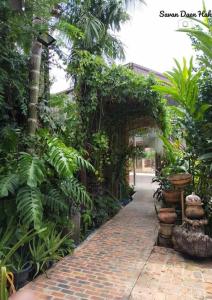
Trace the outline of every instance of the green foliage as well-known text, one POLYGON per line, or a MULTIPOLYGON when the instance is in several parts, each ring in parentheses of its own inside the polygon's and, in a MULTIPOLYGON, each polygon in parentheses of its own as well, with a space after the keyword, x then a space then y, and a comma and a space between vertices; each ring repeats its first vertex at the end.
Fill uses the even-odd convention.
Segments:
POLYGON ((10 192, 12 194, 14 194, 17 189, 19 185, 19 178, 17 174, 10 174, 6 175, 2 175, 0 179, 0 198, 9 196, 10 192))
POLYGON ((74 177, 68 177, 67 179, 61 182, 61 188, 65 195, 71 198, 75 205, 78 207, 83 204, 86 207, 91 207, 92 205, 92 201, 84 186, 77 181, 74 177))
POLYGON ((103 55, 110 59, 123 58, 124 56, 123 46, 121 42, 112 32, 115 31, 119 31, 122 23, 126 22, 129 18, 125 5, 123 5, 123 1, 111 0, 113 1, 88 1, 80 2, 68 1, 67 5, 64 11, 64 18, 67 24, 64 27, 64 21, 62 27, 68 38, 71 38, 73 42, 72 55, 71 54, 72 59, 75 59, 75 55, 79 49, 82 50, 86 50, 96 55, 103 55), (76 30, 69 26, 74 24, 79 28, 81 32, 80 34, 76 34, 76 30))
POLYGON ((21 153, 21 155, 19 165, 19 171, 21 183, 26 183, 29 187, 34 188, 35 188, 41 184, 44 180, 45 176, 45 171, 44 162, 38 157, 37 156, 26 153, 21 153))
POLYGON ((49 207, 51 211, 52 212, 56 214, 60 215, 60 213, 68 213, 68 205, 66 200, 64 196, 64 194, 62 194, 60 190, 52 187, 48 190, 48 192, 46 196, 46 203, 47 207, 49 207))
POLYGON ((64 255, 69 253, 71 252, 73 248, 73 244, 72 243, 68 246, 71 248, 68 249, 64 246, 67 240, 70 239, 70 233, 66 235, 62 236, 61 232, 58 233, 55 229, 55 227, 50 224, 48 225, 47 223, 47 230, 43 235, 41 234, 38 239, 38 237, 34 237, 30 243, 29 247, 31 259, 32 259, 32 263, 35 269, 35 272, 34 277, 40 273, 38 272, 44 272, 48 268, 48 264, 60 260, 64 255))
POLYGON ((8 275, 6 267, 2 266, 0 266, 0 299, 4 300, 8 300, 9 292, 8 294, 7 286, 7 282, 8 278, 7 277, 8 275))
POLYGON ((27 187, 25 187, 21 188, 18 192, 16 200, 17 204, 17 211, 19 212, 21 220, 22 220, 23 224, 28 225, 28 226, 32 224, 35 229, 39 229, 40 228, 42 223, 43 207, 43 196, 38 188, 25 186, 27 187))
POLYGON ((165 75, 169 81, 163 81, 161 85, 155 85, 153 89, 160 92, 164 95, 170 95, 179 105, 179 106, 172 108, 177 115, 185 118, 191 116, 195 120, 202 120, 207 109, 209 109, 210 105, 205 103, 200 103, 198 100, 199 91, 198 90, 198 82, 201 75, 200 71, 195 73, 193 70, 193 63, 191 58, 189 63, 189 67, 187 67, 186 61, 184 57, 183 62, 183 67, 181 67, 177 60, 175 60, 176 66, 173 70, 165 73, 165 75))
POLYGON ((47 139, 48 151, 48 155, 50 164, 54 167, 60 176, 65 177, 71 177, 78 170, 82 168, 90 170, 93 170, 93 168, 90 163, 89 163, 80 156, 76 150, 71 147, 67 147, 62 141, 57 138, 47 139))
MULTIPOLYGON (((200 25, 200 28, 192 28, 180 29, 177 31, 188 33, 197 40, 198 45, 197 46, 198 50, 201 50, 204 55, 199 57, 201 62, 208 67, 212 68, 212 50, 211 52, 212 46, 212 26, 210 21, 211 21, 209 17, 206 16, 201 20, 194 18, 190 18, 198 25, 200 25)), ((203 0, 203 11, 207 13, 206 5, 205 7, 205 3, 203 0)))
POLYGON ((94 202, 93 215, 95 226, 99 226, 113 216, 120 210, 121 206, 117 199, 115 199, 108 195, 102 195, 104 196, 99 196, 94 198, 94 202))

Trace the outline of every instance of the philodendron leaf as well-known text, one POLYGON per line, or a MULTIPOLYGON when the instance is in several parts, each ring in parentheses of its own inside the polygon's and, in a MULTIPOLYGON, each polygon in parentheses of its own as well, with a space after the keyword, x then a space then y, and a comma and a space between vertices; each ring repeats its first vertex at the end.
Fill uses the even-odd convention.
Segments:
POLYGON ((19 172, 21 180, 22 183, 26 183, 29 187, 36 187, 44 181, 45 177, 45 169, 43 161, 38 157, 37 156, 26 153, 22 153, 19 163, 19 172))
POLYGON ((19 176, 16 174, 7 174, 9 175, 1 176, 0 179, 0 198, 5 197, 6 197, 10 194, 8 193, 14 194, 16 189, 18 188, 19 184, 19 176))
POLYGON ((32 188, 28 186, 21 188, 18 192, 16 200, 17 204, 17 210, 20 215, 20 218, 23 224, 28 225, 28 226, 33 224, 34 228, 36 229, 40 229, 41 227, 43 212, 43 196, 38 188, 32 188))

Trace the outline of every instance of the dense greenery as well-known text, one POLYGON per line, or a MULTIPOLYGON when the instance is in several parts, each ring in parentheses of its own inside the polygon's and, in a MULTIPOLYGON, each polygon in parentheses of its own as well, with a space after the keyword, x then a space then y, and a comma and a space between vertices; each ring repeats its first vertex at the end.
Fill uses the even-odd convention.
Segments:
POLYGON ((125 193, 126 185, 126 163, 131 154, 131 148, 128 144, 130 125, 132 120, 148 117, 154 124, 159 126, 164 131, 166 127, 166 112, 164 107, 164 103, 158 93, 153 91, 152 87, 156 82, 153 76, 146 77, 136 74, 131 70, 124 66, 108 65, 99 57, 84 51, 82 51, 78 59, 78 64, 76 60, 69 66, 69 70, 76 80, 76 99, 80 112, 82 133, 81 140, 91 159, 98 173, 100 182, 104 181, 105 188, 110 190, 113 195, 123 197, 125 193), (123 193, 119 192, 123 189, 123 193))
POLYGON ((5 300, 9 297, 6 285, 7 279, 12 286, 11 273, 21 271, 27 263, 31 263, 33 277, 46 270, 51 264, 70 252, 73 247, 73 220, 77 213, 81 214, 81 230, 82 238, 118 212, 122 204, 126 204, 133 191, 127 184, 127 162, 138 153, 143 156, 143 148, 134 150, 133 145, 129 145, 129 130, 136 129, 132 125, 133 120, 137 120, 137 127, 142 127, 142 120, 147 119, 150 127, 159 127, 166 151, 164 172, 167 174, 181 170, 192 172, 194 180, 193 185, 198 194, 204 197, 208 215, 211 219, 212 211, 210 183, 211 177, 211 86, 211 25, 207 18, 201 24, 207 31, 197 29, 187 30, 194 38, 197 49, 205 53, 200 55, 201 65, 196 72, 191 59, 188 66, 184 59, 182 67, 177 61, 173 71, 166 74, 169 81, 159 85, 153 75, 146 77, 135 73, 126 66, 118 66, 113 63, 115 59, 124 57, 123 46, 114 33, 120 30, 121 24, 130 19, 126 9, 126 1, 112 0, 61 1, 55 0, 27 0, 25 10, 21 12, 12 10, 7 0, 1 0, 0 5, 0 119, 0 212, 0 299, 5 300), (71 98, 60 94, 50 96, 49 68, 59 58, 67 67, 67 73, 72 79, 74 86, 71 98), (39 36, 47 31, 55 32, 58 38, 54 44, 47 48, 41 44, 39 36), (166 110, 166 102, 160 94, 169 94, 179 105, 166 110))
MULTIPOLYGON (((192 19, 203 26, 192 29, 179 30, 184 32, 188 32, 192 38, 193 43, 195 48, 198 52, 198 57, 200 64, 195 68, 191 59, 188 65, 184 58, 182 67, 176 60, 176 66, 171 72, 167 72, 165 75, 169 81, 154 87, 154 89, 165 95, 170 95, 177 103, 176 107, 171 106, 169 114, 172 123, 170 127, 169 135, 160 137, 164 143, 166 150, 163 168, 158 179, 162 187, 166 182, 165 177, 170 174, 178 172, 190 172, 193 176, 192 192, 193 190, 204 200, 205 206, 209 220, 209 232, 212 233, 211 205, 212 189, 211 191, 212 165, 212 151, 211 137, 212 123, 211 114, 212 110, 211 85, 211 58, 212 40, 211 19, 206 17, 203 21, 192 19), (207 31, 203 30, 205 27, 207 31)), ((155 195, 161 198, 160 192, 155 195)))
MULTIPOLYGON (((109 85, 110 69, 100 56, 107 56, 107 60, 123 56, 123 49, 120 41, 111 33, 115 30, 119 30, 122 23, 128 20, 125 1, 97 1, 77 1, 35 0, 26 1, 25 11, 13 11, 7 0, 0 2, 0 107, 1 111, 0 126, 0 157, 1 161, 0 176, 0 235, 1 239, 0 260, 1 273, 0 278, 1 299, 7 299, 8 295, 5 283, 6 277, 11 283, 10 272, 19 272, 29 261, 33 268, 33 276, 45 271, 51 263, 70 252, 73 247, 71 236, 73 228, 72 217, 76 212, 82 213, 82 233, 86 235, 88 229, 98 226, 116 213, 121 206, 117 199, 108 192, 96 188, 96 181, 101 187, 104 180, 104 166, 110 164, 110 139, 106 131, 101 127, 97 130, 91 130, 88 136, 91 148, 87 147, 85 125, 91 121, 82 122, 82 111, 89 107, 93 107, 86 117, 90 118, 92 113, 98 110, 98 105, 102 100, 102 96, 98 99, 97 95, 88 99, 78 92, 83 79, 83 73, 86 68, 78 63, 93 62, 93 74, 100 68, 108 72, 108 93, 109 85), (76 86, 76 103, 62 96, 49 96, 49 69, 57 54, 67 64, 76 86), (48 48, 42 46, 38 37, 49 30, 54 31, 64 38, 48 48), (85 172, 90 175, 92 183, 88 185, 85 179, 85 172), (80 104, 84 101, 90 102, 86 108, 80 104), (63 53, 64 48, 69 51, 68 58, 63 53), (94 64, 99 60, 99 66, 94 64)), ((96 87, 90 87, 90 95, 96 93, 96 87)), ((121 75, 128 72, 123 69, 118 76, 121 84, 121 75)), ((131 73, 126 80, 136 80, 131 73)), ((143 87, 150 85, 150 81, 143 83, 143 87)), ((103 80, 103 71, 99 80, 103 80)), ((90 81, 99 79, 90 77, 90 81)), ((139 81, 135 84, 139 90, 139 81)))

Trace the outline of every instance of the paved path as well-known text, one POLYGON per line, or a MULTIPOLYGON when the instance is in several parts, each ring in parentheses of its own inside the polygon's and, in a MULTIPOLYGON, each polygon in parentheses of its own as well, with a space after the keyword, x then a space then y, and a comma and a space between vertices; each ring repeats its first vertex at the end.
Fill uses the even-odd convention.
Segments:
MULTIPOLYGON (((106 299, 110 300, 115 299, 129 299, 130 295, 139 276, 145 264, 149 257, 155 243, 157 232, 157 221, 155 215, 152 197, 152 191, 149 184, 146 184, 147 189, 139 192, 135 195, 134 201, 124 208, 111 220, 105 224, 94 234, 79 247, 75 251, 73 255, 65 258, 54 266, 48 273, 48 278, 43 275, 38 278, 33 284, 33 288, 39 293, 38 298, 43 299, 46 294, 50 300, 75 299, 88 299, 99 300, 106 299)), ((147 177, 147 181, 151 182, 151 177, 147 177)))
POLYGON ((135 200, 123 209, 111 220, 104 225, 94 234, 79 247, 75 251, 73 255, 65 258, 54 266, 48 273, 48 278, 43 274, 32 283, 32 288, 36 290, 37 296, 36 300, 41 300, 45 299, 52 300, 78 299, 103 300, 128 300, 193 300, 197 299, 201 300, 212 299, 212 260, 193 261, 184 257, 173 250, 154 246, 157 233, 157 221, 155 216, 152 195, 151 176, 138 177, 137 186, 140 191, 135 195, 135 200))
POLYGON ((136 285, 131 294, 130 300, 207 300, 212 299, 212 259, 205 259, 193 260, 187 257, 182 256, 181 254, 171 249, 159 247, 154 247, 150 257, 142 273, 137 280, 136 285))

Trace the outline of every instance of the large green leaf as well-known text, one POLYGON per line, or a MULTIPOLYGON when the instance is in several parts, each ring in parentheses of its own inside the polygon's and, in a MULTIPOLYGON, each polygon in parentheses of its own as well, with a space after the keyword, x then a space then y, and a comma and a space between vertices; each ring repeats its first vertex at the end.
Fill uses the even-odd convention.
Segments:
POLYGON ((35 229, 39 229, 41 227, 43 212, 43 196, 40 191, 40 190, 36 188, 32 188, 28 186, 21 188, 18 192, 16 200, 17 204, 17 210, 20 215, 20 216, 22 223, 28 226, 33 225, 35 229))
POLYGON ((68 204, 67 204, 65 199, 64 194, 60 193, 62 192, 55 188, 51 188, 48 190, 48 194, 46 196, 46 205, 50 208, 51 212, 57 213, 64 212, 68 212, 68 204))
POLYGON ((16 174, 7 174, 9 175, 1 176, 0 181, 0 197, 6 197, 10 194, 8 193, 14 194, 19 185, 19 176, 16 174))
POLYGON ((84 159, 83 158, 74 148, 66 146, 62 141, 57 138, 47 139, 48 151, 48 160, 50 164, 54 167, 60 176, 65 177, 69 177, 73 176, 74 173, 80 169, 88 169, 93 170, 93 168, 91 164, 84 159))
POLYGON ((69 178, 68 178, 61 183, 61 188, 65 195, 71 198, 75 203, 78 206, 82 204, 88 207, 91 207, 92 203, 92 201, 89 195, 84 186, 75 179, 76 178, 71 177, 69 178))
POLYGON ((26 153, 22 153, 19 164, 19 172, 21 180, 22 183, 26 183, 29 187, 36 187, 44 181, 45 177, 45 170, 43 161, 39 158, 37 156, 26 153))

